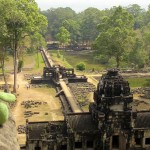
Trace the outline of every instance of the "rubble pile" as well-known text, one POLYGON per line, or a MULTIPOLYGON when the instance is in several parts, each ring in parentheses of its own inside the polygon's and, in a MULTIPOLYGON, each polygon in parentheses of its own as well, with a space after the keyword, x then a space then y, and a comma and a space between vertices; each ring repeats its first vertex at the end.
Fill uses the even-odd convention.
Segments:
POLYGON ((17 129, 19 135, 20 134, 25 134, 26 132, 26 126, 24 125, 19 125, 17 129))
POLYGON ((130 69, 132 70, 129 69, 127 70, 121 70, 120 73, 148 73, 150 71, 146 70, 140 70, 130 69))
POLYGON ((24 117, 27 118, 32 116, 36 114, 40 114, 40 112, 36 112, 28 111, 24 111, 24 117))
POLYGON ((138 88, 132 89, 132 94, 140 94, 140 97, 143 98, 149 99, 150 97, 150 88, 148 87, 144 88, 138 88))
POLYGON ((134 94, 144 94, 145 88, 135 88, 131 90, 131 93, 134 94))
POLYGON ((39 106, 40 105, 46 105, 48 103, 46 102, 37 101, 31 100, 26 100, 28 101, 24 101, 20 104, 24 106, 24 108, 28 109, 29 108, 34 108, 39 106))
POLYGON ((92 83, 86 82, 82 82, 78 83, 69 83, 68 85, 72 92, 75 98, 79 103, 79 104, 81 107, 89 104, 89 100, 87 96, 90 92, 93 92, 96 88, 92 83))
POLYGON ((41 76, 41 74, 24 74, 24 79, 26 80, 30 80, 35 76, 41 76))
POLYGON ((30 85, 34 88, 48 88, 49 86, 49 88, 53 86, 49 84, 32 84, 30 85))

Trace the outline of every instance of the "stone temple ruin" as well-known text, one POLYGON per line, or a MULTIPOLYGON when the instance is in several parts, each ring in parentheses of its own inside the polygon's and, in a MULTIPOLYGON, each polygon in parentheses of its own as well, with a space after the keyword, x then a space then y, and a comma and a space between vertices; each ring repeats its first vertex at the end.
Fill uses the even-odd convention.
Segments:
POLYGON ((82 112, 64 113, 65 117, 64 121, 38 122, 27 122, 27 129, 26 134, 27 138, 27 142, 26 144, 27 150, 150 150, 150 111, 138 111, 134 110, 131 106, 132 100, 133 102, 133 97, 130 91, 129 83, 123 79, 123 77, 119 74, 117 70, 112 69, 103 75, 97 86, 97 90, 94 91, 94 101, 89 106, 89 112, 82 112))

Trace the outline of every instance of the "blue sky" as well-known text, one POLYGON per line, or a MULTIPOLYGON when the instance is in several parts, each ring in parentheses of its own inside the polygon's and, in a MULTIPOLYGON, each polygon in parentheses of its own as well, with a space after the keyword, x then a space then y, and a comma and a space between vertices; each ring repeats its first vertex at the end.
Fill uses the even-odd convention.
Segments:
POLYGON ((143 8, 147 9, 149 4, 150 4, 150 0, 35 0, 38 4, 39 8, 42 10, 46 10, 50 8, 66 7, 70 7, 71 8, 77 12, 80 12, 84 10, 89 7, 93 7, 97 8, 101 10, 108 8, 110 8, 114 6, 119 6, 119 5, 123 6, 127 6, 131 4, 137 4, 141 6, 143 8))

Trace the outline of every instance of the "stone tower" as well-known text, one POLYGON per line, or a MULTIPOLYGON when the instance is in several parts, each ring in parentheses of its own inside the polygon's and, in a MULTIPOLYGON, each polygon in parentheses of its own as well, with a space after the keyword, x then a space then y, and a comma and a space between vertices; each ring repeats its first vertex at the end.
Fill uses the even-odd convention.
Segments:
POLYGON ((97 86, 97 90, 94 93, 94 103, 91 104, 89 109, 92 114, 92 116, 93 120, 97 123, 100 133, 101 137, 99 145, 102 150, 129 150, 132 143, 131 142, 133 137, 133 133, 134 121, 136 119, 136 115, 135 111, 134 113, 130 104, 133 100, 133 97, 131 93, 130 94, 130 89, 128 81, 124 80, 122 76, 120 75, 116 69, 112 69, 102 76, 97 86))

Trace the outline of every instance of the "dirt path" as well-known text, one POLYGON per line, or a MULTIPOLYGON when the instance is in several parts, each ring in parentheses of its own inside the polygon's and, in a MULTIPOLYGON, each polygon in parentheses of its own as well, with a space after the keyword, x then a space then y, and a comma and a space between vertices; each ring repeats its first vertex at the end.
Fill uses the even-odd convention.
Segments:
MULTIPOLYGON (((55 97, 56 93, 54 88, 53 87, 49 88, 36 88, 31 86, 28 90, 25 85, 29 82, 24 79, 24 72, 17 74, 17 85, 19 85, 17 91, 17 100, 16 105, 12 110, 16 123, 16 125, 17 129, 19 125, 23 125, 23 127, 26 123, 26 119, 28 119, 30 121, 44 121, 59 120, 63 120, 64 118, 62 112, 61 104, 58 98, 55 97)), ((19 144, 25 144, 26 138, 25 134, 18 134, 18 138, 19 144)), ((10 75, 9 80, 9 84, 13 84, 13 75, 10 75)))

